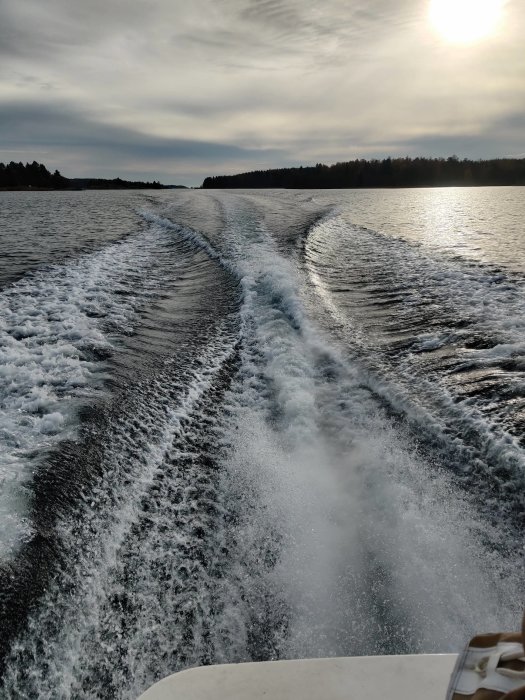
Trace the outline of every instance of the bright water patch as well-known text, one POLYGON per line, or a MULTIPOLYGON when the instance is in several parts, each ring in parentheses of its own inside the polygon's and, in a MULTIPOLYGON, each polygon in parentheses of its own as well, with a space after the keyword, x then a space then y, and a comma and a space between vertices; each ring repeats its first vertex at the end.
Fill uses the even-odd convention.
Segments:
POLYGON ((387 236, 406 240, 427 250, 441 253, 451 258, 457 257, 521 273, 525 272, 525 240, 523 236, 523 223, 525 219, 525 187, 451 187, 447 188, 420 188, 402 189, 327 191, 315 193, 315 198, 320 202, 330 201, 332 206, 340 206, 347 224, 360 226, 387 236))

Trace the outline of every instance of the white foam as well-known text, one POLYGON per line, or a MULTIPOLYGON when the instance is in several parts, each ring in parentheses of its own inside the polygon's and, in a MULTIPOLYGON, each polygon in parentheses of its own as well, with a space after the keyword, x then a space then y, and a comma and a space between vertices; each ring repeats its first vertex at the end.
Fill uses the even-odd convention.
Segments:
MULTIPOLYGON (((182 460, 200 449, 192 421, 199 425, 199 402, 235 345, 235 337, 213 341, 175 392, 168 381, 156 381, 153 395, 138 388, 140 410, 114 419, 104 478, 92 501, 80 506, 74 521, 61 523, 60 535, 74 558, 72 580, 65 585, 76 594, 64 597, 56 580, 30 624, 29 634, 17 642, 6 678, 14 697, 25 671, 21 660, 29 648, 35 663, 27 674, 41 698, 70 697, 91 682, 109 680, 121 698, 133 699, 151 678, 173 671, 170 662, 189 665, 207 660, 236 661, 249 659, 249 640, 259 624, 279 655, 299 656, 405 650, 436 651, 457 647, 475 627, 513 625, 521 578, 518 566, 480 544, 481 535, 494 543, 499 535, 477 519, 450 479, 425 461, 403 433, 382 415, 361 374, 314 328, 303 306, 301 272, 292 261, 284 258, 249 203, 235 195, 221 195, 228 221, 221 250, 212 256, 234 270, 242 285, 240 367, 216 424, 202 423, 199 427, 219 432, 218 444, 211 442, 218 482, 209 502, 218 511, 211 527, 192 496, 200 473, 182 460), (204 565, 194 557, 195 527, 205 527, 209 559, 204 565), (131 615, 119 609, 118 597, 133 596, 131 615), (150 492, 156 476, 163 476, 154 495, 150 492), (170 497, 174 492, 187 498, 180 504, 170 497), (138 422, 140 439, 129 437, 138 422), (279 619, 282 601, 287 619, 279 619), (264 627, 268 616, 276 625, 264 627), (61 626, 54 624, 59 610, 61 626)), ((199 234, 157 219, 151 225, 180 233, 203 250, 209 243, 199 234)))
MULTIPOLYGON (((191 450, 191 428, 188 434, 187 421, 196 410, 199 414, 199 403, 234 350, 234 341, 225 328, 219 330, 185 374, 184 383, 177 385, 169 374, 169 362, 154 380, 152 393, 140 384, 136 387, 139 408, 112 418, 103 476, 98 487, 88 501, 77 505, 74 518, 59 523, 57 534, 64 549, 72 554, 73 561, 56 584, 50 586, 40 604, 39 612, 30 619, 28 631, 13 647, 4 680, 4 689, 13 697, 25 692, 36 692, 42 700, 76 696, 86 684, 86 676, 94 666, 98 678, 108 676, 118 687, 119 697, 134 698, 157 679, 150 671, 156 659, 151 657, 150 644, 175 640, 183 647, 183 624, 173 618, 182 616, 177 604, 199 608, 204 601, 172 591, 165 601, 165 589, 157 593, 154 571, 160 562, 173 577, 172 586, 180 585, 177 568, 188 565, 187 556, 177 556, 180 545, 191 549, 194 543, 189 535, 195 527, 202 526, 200 513, 189 512, 188 504, 168 500, 173 490, 190 492, 195 491, 194 483, 186 481, 187 474, 178 468, 178 460, 188 456, 184 449, 191 450), (143 503, 160 471, 168 481, 162 481, 167 500, 161 501, 162 512, 148 514, 152 519, 146 548, 135 541, 132 529, 144 515, 143 503), (118 611, 112 608, 110 602, 115 596, 134 594, 133 605, 141 614, 132 630, 126 629, 126 654, 121 659, 122 621, 118 611), (133 569, 133 583, 123 590, 119 577, 129 564, 133 569), (29 649, 33 664, 28 680, 20 659, 29 649), (153 622, 157 614, 166 616, 171 613, 169 626, 153 622), (75 590, 74 597, 64 596, 60 585, 65 582, 75 590), (130 434, 139 425, 140 438, 130 441, 130 434), (61 623, 58 629, 54 623, 59 610, 61 623), (123 558, 123 553, 136 558, 130 562, 123 558), (175 516, 183 523, 174 529, 175 516), (36 651, 45 638, 42 652, 36 651)), ((196 481, 200 476, 197 470, 191 474, 196 481)), ((195 627, 200 622, 196 614, 195 627)), ((171 650, 162 647, 163 654, 171 650)))
POLYGON ((515 624, 519 605, 512 603, 519 577, 520 561, 510 562, 485 550, 478 537, 480 530, 494 545, 501 544, 501 534, 480 523, 449 477, 423 461, 408 438, 382 418, 377 404, 362 387, 365 377, 345 362, 310 323, 301 302, 301 279, 293 262, 280 256, 267 230, 243 208, 226 200, 226 211, 230 218, 229 248, 242 276, 244 301, 241 313, 243 323, 242 382, 232 397, 231 414, 236 417, 234 451, 228 468, 236 475, 243 474, 258 494, 257 505, 243 524, 246 557, 264 529, 280 532, 281 555, 271 579, 288 601, 294 614, 281 653, 303 656, 392 652, 404 647, 412 651, 453 651, 477 625, 515 624), (396 628, 396 622, 407 625, 404 633, 396 628), (324 378, 328 368, 331 381, 324 378))
POLYGON ((99 379, 101 364, 91 359, 97 352, 110 350, 120 335, 132 331, 137 311, 160 284, 158 265, 159 248, 169 242, 167 234, 159 227, 147 230, 96 252, 60 265, 47 267, 31 274, 0 293, 0 518, 5 525, 0 542, 0 559, 16 547, 17 542, 30 534, 30 525, 25 516, 25 487, 33 472, 35 455, 37 460, 51 447, 76 428, 76 407, 88 398, 93 402, 101 389, 99 379))

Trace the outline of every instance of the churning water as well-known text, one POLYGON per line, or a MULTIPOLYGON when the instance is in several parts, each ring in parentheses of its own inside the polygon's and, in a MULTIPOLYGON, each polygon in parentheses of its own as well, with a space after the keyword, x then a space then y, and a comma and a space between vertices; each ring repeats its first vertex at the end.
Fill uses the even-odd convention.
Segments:
POLYGON ((523 599, 525 364, 525 191, 522 187, 477 189, 354 191, 0 193, 3 261, 0 268, 0 519, 0 585, 2 698, 134 698, 149 685, 173 671, 199 664, 313 656, 456 651, 472 632, 516 627, 523 599))

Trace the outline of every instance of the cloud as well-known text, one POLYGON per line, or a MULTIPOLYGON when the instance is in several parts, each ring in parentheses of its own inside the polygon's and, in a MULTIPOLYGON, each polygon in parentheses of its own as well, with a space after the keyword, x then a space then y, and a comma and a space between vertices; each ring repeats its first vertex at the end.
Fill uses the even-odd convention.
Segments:
POLYGON ((525 29, 525 8, 519 0, 507 1, 507 19, 501 34, 478 46, 451 49, 431 32, 426 19, 426 0, 217 0, 193 0, 192 4, 171 0, 23 0, 0 0, 0 107, 3 148, 53 150, 57 161, 70 169, 77 159, 79 169, 88 163, 95 175, 109 168, 137 169, 137 176, 158 168, 164 174, 170 158, 181 166, 180 177, 200 178, 201 172, 231 172, 233 168, 335 160, 406 152, 405 148, 446 149, 475 157, 523 150, 518 126, 525 104, 525 59, 521 38, 525 29))
POLYGON ((0 160, 12 160, 12 155, 18 145, 21 152, 28 153, 33 148, 61 158, 72 152, 76 155, 72 164, 66 156, 68 176, 96 176, 97 172, 90 169, 95 161, 107 176, 117 176, 121 172, 115 168, 115 158, 126 175, 135 172, 145 177, 158 177, 154 172, 160 172, 171 182, 174 177, 199 178, 213 164, 235 163, 239 168, 259 162, 268 165, 274 160, 281 160, 285 155, 281 151, 269 149, 247 149, 234 145, 216 142, 160 137, 109 124, 99 123, 78 112, 68 104, 54 105, 22 102, 4 105, 0 113, 0 160), (190 170, 185 172, 181 167, 182 163, 186 169, 190 163, 190 170))
POLYGON ((0 24, 0 54, 10 58, 14 55, 35 59, 74 51, 82 46, 93 46, 106 37, 110 37, 129 27, 136 27, 147 21, 152 9, 151 4, 137 0, 129 2, 122 0, 91 0, 87 3, 76 0, 69 2, 65 0, 25 0, 21 2, 2 0, 0 10, 2 20, 0 24))

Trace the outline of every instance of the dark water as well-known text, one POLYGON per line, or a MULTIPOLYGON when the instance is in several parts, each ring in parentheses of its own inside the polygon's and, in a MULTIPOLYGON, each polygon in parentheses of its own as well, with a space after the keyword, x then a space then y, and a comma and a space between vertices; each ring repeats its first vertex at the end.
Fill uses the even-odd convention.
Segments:
POLYGON ((0 543, 2 698, 133 698, 160 677, 187 666, 254 659, 457 650, 473 631, 516 627, 523 600, 523 564, 525 371, 524 188, 487 188, 413 191, 0 193, 2 249, 0 305, 0 517, 3 525, 0 543))

